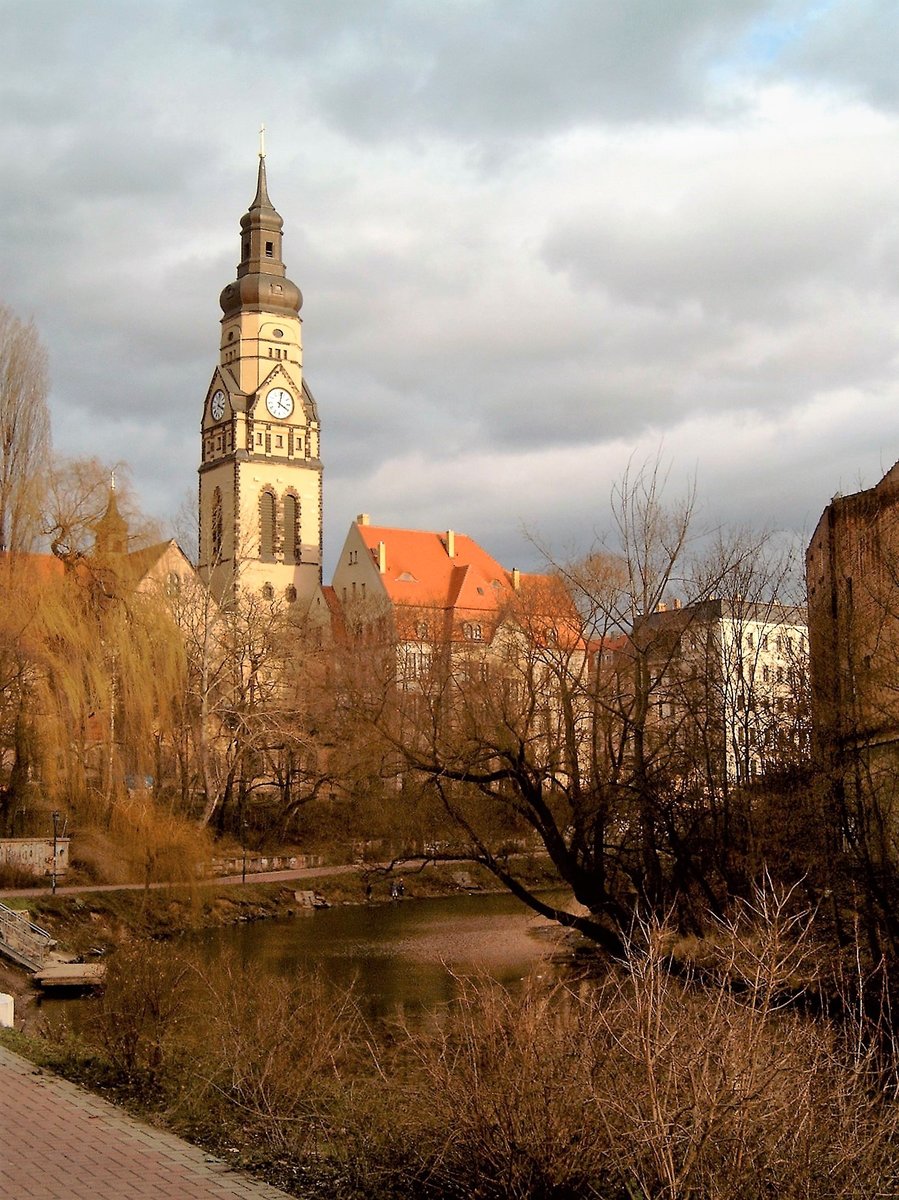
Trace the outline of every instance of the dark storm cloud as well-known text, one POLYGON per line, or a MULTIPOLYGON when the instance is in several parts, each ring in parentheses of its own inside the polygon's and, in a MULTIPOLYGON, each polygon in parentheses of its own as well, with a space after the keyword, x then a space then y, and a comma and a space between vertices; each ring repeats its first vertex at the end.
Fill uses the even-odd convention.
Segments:
POLYGON ((283 0, 266 6, 266 22, 253 30, 207 7, 210 34, 239 53, 249 44, 264 49, 269 58, 297 56, 320 110, 354 140, 389 139, 401 132, 436 131, 474 145, 494 139, 527 137, 581 122, 602 119, 614 122, 678 117, 706 106, 706 77, 711 65, 740 52, 741 41, 772 6, 759 0, 681 0, 673 5, 654 0, 560 0, 494 0, 460 4, 414 1, 377 4, 300 5, 283 0))
POLYGON ((680 0, 440 0, 308 2, 273 0, 256 12, 234 1, 0 0, 0 166, 5 194, 0 253, 5 302, 36 319, 52 354, 54 435, 60 449, 129 460, 147 506, 170 514, 195 482, 200 407, 218 350, 218 293, 236 269, 239 219, 253 195, 256 127, 268 121, 271 196, 284 217, 287 269, 304 291, 305 371, 322 411, 329 555, 360 508, 401 524, 465 525, 503 558, 529 565, 520 525, 540 525, 556 543, 588 538, 605 502, 609 481, 632 452, 667 444, 682 466, 698 466, 724 511, 795 523, 859 468, 871 478, 899 441, 895 382, 899 263, 899 137, 892 72, 897 16, 894 4, 680 0))

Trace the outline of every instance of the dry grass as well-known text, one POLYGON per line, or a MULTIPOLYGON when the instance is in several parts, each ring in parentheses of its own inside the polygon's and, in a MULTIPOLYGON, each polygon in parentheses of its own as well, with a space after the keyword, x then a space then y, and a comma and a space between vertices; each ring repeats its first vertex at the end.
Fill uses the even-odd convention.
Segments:
POLYGON ((899 1186, 899 1123, 894 1076, 884 1070, 885 1031, 809 1018, 785 992, 808 967, 811 946, 804 920, 769 893, 724 933, 718 982, 675 978, 668 968, 666 930, 646 926, 625 970, 572 986, 534 984, 517 998, 490 982, 466 983, 460 1001, 419 1027, 369 1029, 352 1001, 311 978, 291 983, 258 976, 230 959, 211 969, 177 957, 171 947, 143 947, 112 962, 109 986, 90 1035, 93 1047, 132 1088, 154 1096, 174 1125, 214 1144, 239 1147, 247 1159, 313 1164, 335 1197, 434 1197, 473 1200, 814 1200, 895 1195, 899 1186))
POLYGON ((196 879, 200 865, 212 859, 213 849, 211 836, 194 823, 155 804, 150 796, 131 798, 127 795, 111 804, 95 796, 81 802, 77 813, 78 835, 72 845, 73 865, 97 882, 189 882, 196 879))

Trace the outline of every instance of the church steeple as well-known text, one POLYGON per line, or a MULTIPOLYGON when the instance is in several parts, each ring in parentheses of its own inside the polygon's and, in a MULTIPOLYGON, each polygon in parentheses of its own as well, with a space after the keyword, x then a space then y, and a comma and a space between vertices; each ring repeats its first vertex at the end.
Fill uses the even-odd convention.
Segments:
POLYGON ((241 220, 241 255, 235 278, 220 294, 222 312, 219 360, 209 385, 203 409, 200 475, 200 571, 218 597, 228 595, 239 585, 286 604, 308 602, 321 581, 322 531, 322 471, 318 409, 304 378, 300 290, 287 277, 282 255, 282 220, 268 193, 264 145, 260 145, 255 196, 241 220))
POLYGON ((128 525, 119 512, 117 505, 115 487, 115 478, 114 473, 111 478, 106 510, 94 527, 95 543, 95 554, 99 557, 108 557, 112 555, 125 555, 128 551, 128 525))
POLYGON ((268 196, 264 149, 260 149, 256 193, 248 210, 241 219, 241 258, 237 270, 237 280, 225 287, 221 294, 220 302, 224 316, 229 317, 241 311, 268 311, 297 316, 302 304, 302 296, 298 287, 286 277, 286 269, 282 257, 282 239, 283 221, 268 196))

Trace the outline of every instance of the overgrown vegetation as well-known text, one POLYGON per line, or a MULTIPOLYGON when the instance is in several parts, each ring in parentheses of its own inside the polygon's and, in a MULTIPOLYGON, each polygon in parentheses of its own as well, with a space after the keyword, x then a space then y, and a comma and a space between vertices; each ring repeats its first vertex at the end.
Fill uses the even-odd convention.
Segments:
POLYGON ((802 1002, 805 988, 821 983, 807 917, 768 891, 723 930, 701 988, 688 973, 672 974, 668 954, 674 932, 651 922, 628 945, 626 967, 554 985, 532 980, 517 997, 484 980, 462 981, 460 999, 419 1024, 371 1025, 350 994, 337 992, 315 978, 273 981, 224 958, 213 966, 154 944, 132 946, 111 961, 108 987, 78 1039, 61 1037, 51 1052, 64 1070, 154 1112, 173 1127, 302 1194, 347 1198, 463 1197, 481 1200, 680 1200, 751 1200, 892 1195, 899 1186, 899 1120, 895 1048, 887 1026, 850 1005, 833 1017, 810 1018, 802 1002))

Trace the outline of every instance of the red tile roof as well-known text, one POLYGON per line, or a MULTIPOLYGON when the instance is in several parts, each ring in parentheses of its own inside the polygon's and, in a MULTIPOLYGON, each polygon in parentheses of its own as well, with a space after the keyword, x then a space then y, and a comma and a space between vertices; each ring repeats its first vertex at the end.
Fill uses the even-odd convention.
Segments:
POLYGON ((454 556, 450 558, 446 546, 446 533, 398 529, 359 524, 358 529, 365 544, 377 563, 379 542, 384 542, 386 550, 386 569, 381 577, 388 596, 394 603, 446 609, 462 609, 473 612, 493 613, 510 599, 513 593, 511 575, 472 539, 461 533, 454 533, 454 556))
POLYGON ((447 552, 448 533, 410 530, 357 524, 358 531, 376 564, 379 556, 379 544, 384 542, 386 567, 380 578, 393 605, 442 610, 452 620, 454 636, 459 636, 461 622, 484 623, 483 638, 490 641, 500 620, 512 613, 521 624, 522 618, 539 642, 557 638, 569 646, 580 641, 580 624, 575 607, 562 581, 553 575, 519 574, 517 591, 511 574, 467 534, 452 533, 453 557, 447 552))
POLYGON ((12 554, 4 550, 0 555, 0 565, 4 569, 8 569, 14 572, 21 572, 22 576, 39 583, 46 582, 51 579, 61 577, 65 571, 65 566, 62 560, 51 554, 25 553, 18 553, 12 554))

